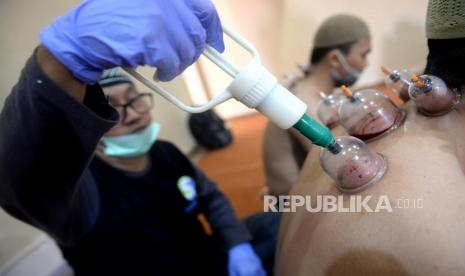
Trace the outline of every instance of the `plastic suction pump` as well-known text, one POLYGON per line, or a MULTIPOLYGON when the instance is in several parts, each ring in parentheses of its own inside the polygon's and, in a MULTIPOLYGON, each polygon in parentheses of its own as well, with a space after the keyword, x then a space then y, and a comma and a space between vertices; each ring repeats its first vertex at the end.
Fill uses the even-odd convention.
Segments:
POLYGON ((341 147, 336 143, 332 134, 328 128, 323 126, 308 116, 308 115, 304 114, 300 120, 293 126, 296 129, 315 144, 327 148, 331 152, 335 154, 339 153, 341 147))
POLYGON ((386 75, 385 83, 387 87, 396 92, 399 97, 405 102, 409 100, 409 96, 408 91, 410 83, 409 79, 411 75, 409 71, 405 69, 396 70, 392 70, 388 68, 383 65, 380 66, 382 72, 386 75))
POLYGON ((223 25, 224 33, 245 49, 252 55, 252 59, 245 67, 240 70, 233 65, 224 57, 214 49, 207 45, 203 54, 226 73, 234 79, 224 91, 202 106, 194 107, 185 104, 166 91, 155 83, 147 79, 135 70, 128 68, 124 68, 127 72, 157 93, 179 108, 190 113, 199 113, 208 110, 221 103, 233 98, 250 108, 254 108, 264 115, 281 128, 286 129, 294 127, 315 144, 323 147, 328 148, 332 151, 337 151, 337 147, 333 136, 329 129, 323 126, 305 114, 307 108, 306 104, 277 82, 277 78, 268 71, 261 63, 259 55, 256 49, 247 41, 223 25))

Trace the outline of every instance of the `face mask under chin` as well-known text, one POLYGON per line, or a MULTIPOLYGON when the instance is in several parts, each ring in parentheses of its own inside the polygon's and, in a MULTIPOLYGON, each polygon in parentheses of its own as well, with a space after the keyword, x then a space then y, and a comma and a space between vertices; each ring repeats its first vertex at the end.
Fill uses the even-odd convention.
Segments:
POLYGON ((338 70, 334 69, 331 70, 331 77, 333 80, 336 87, 339 87, 343 85, 350 86, 352 86, 358 79, 361 73, 357 70, 349 66, 345 58, 342 54, 343 53, 338 52, 337 54, 337 58, 339 62, 344 69, 347 73, 343 75, 338 72, 338 70))
POLYGON ((112 157, 135 157, 140 156, 147 153, 155 142, 159 133, 160 129, 160 124, 153 122, 147 127, 143 130, 139 132, 125 135, 117 136, 105 136, 100 140, 104 143, 102 149, 104 155, 112 157))

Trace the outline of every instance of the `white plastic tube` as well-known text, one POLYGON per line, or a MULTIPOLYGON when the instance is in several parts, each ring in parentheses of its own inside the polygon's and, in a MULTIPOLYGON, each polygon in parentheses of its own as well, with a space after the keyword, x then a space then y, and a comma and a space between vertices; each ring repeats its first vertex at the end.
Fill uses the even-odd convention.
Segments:
POLYGON ((252 55, 252 60, 241 70, 238 69, 230 62, 213 48, 206 46, 205 50, 203 54, 226 73, 230 75, 233 79, 230 85, 221 93, 202 106, 195 107, 187 105, 162 88, 154 82, 147 79, 135 70, 128 68, 124 68, 128 73, 157 93, 181 109, 190 113, 198 113, 206 111, 227 100, 233 98, 244 104, 250 108, 255 108, 284 130, 294 126, 302 117, 307 109, 307 105, 278 83, 277 78, 268 71, 261 63, 260 57, 257 50, 246 40, 230 30, 226 27, 223 27, 224 32, 252 55))

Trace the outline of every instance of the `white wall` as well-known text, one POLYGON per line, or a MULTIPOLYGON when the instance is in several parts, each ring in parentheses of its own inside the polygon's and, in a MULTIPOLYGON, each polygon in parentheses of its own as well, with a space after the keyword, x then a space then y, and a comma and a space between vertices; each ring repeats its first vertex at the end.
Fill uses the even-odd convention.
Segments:
POLYGON ((356 15, 365 20, 369 26, 372 36, 372 52, 369 56, 369 64, 361 78, 359 84, 370 84, 380 80, 383 76, 379 69, 380 63, 392 68, 407 67, 424 67, 427 50, 424 26, 427 4, 426 0, 385 0, 381 1, 363 0, 286 0, 284 16, 280 40, 281 42, 279 67, 282 71, 294 69, 296 63, 303 63, 308 60, 312 39, 320 23, 329 16, 339 13, 348 13, 356 15))

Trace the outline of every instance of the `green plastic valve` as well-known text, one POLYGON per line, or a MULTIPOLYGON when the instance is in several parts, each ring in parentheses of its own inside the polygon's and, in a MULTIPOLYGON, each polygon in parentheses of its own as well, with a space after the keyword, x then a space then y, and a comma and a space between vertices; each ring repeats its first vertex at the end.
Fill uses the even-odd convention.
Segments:
POLYGON ((325 148, 328 148, 331 152, 336 153, 340 151, 340 147, 335 142, 334 137, 329 129, 311 118, 308 115, 304 114, 301 118, 293 127, 296 129, 311 141, 312 143, 325 148))

